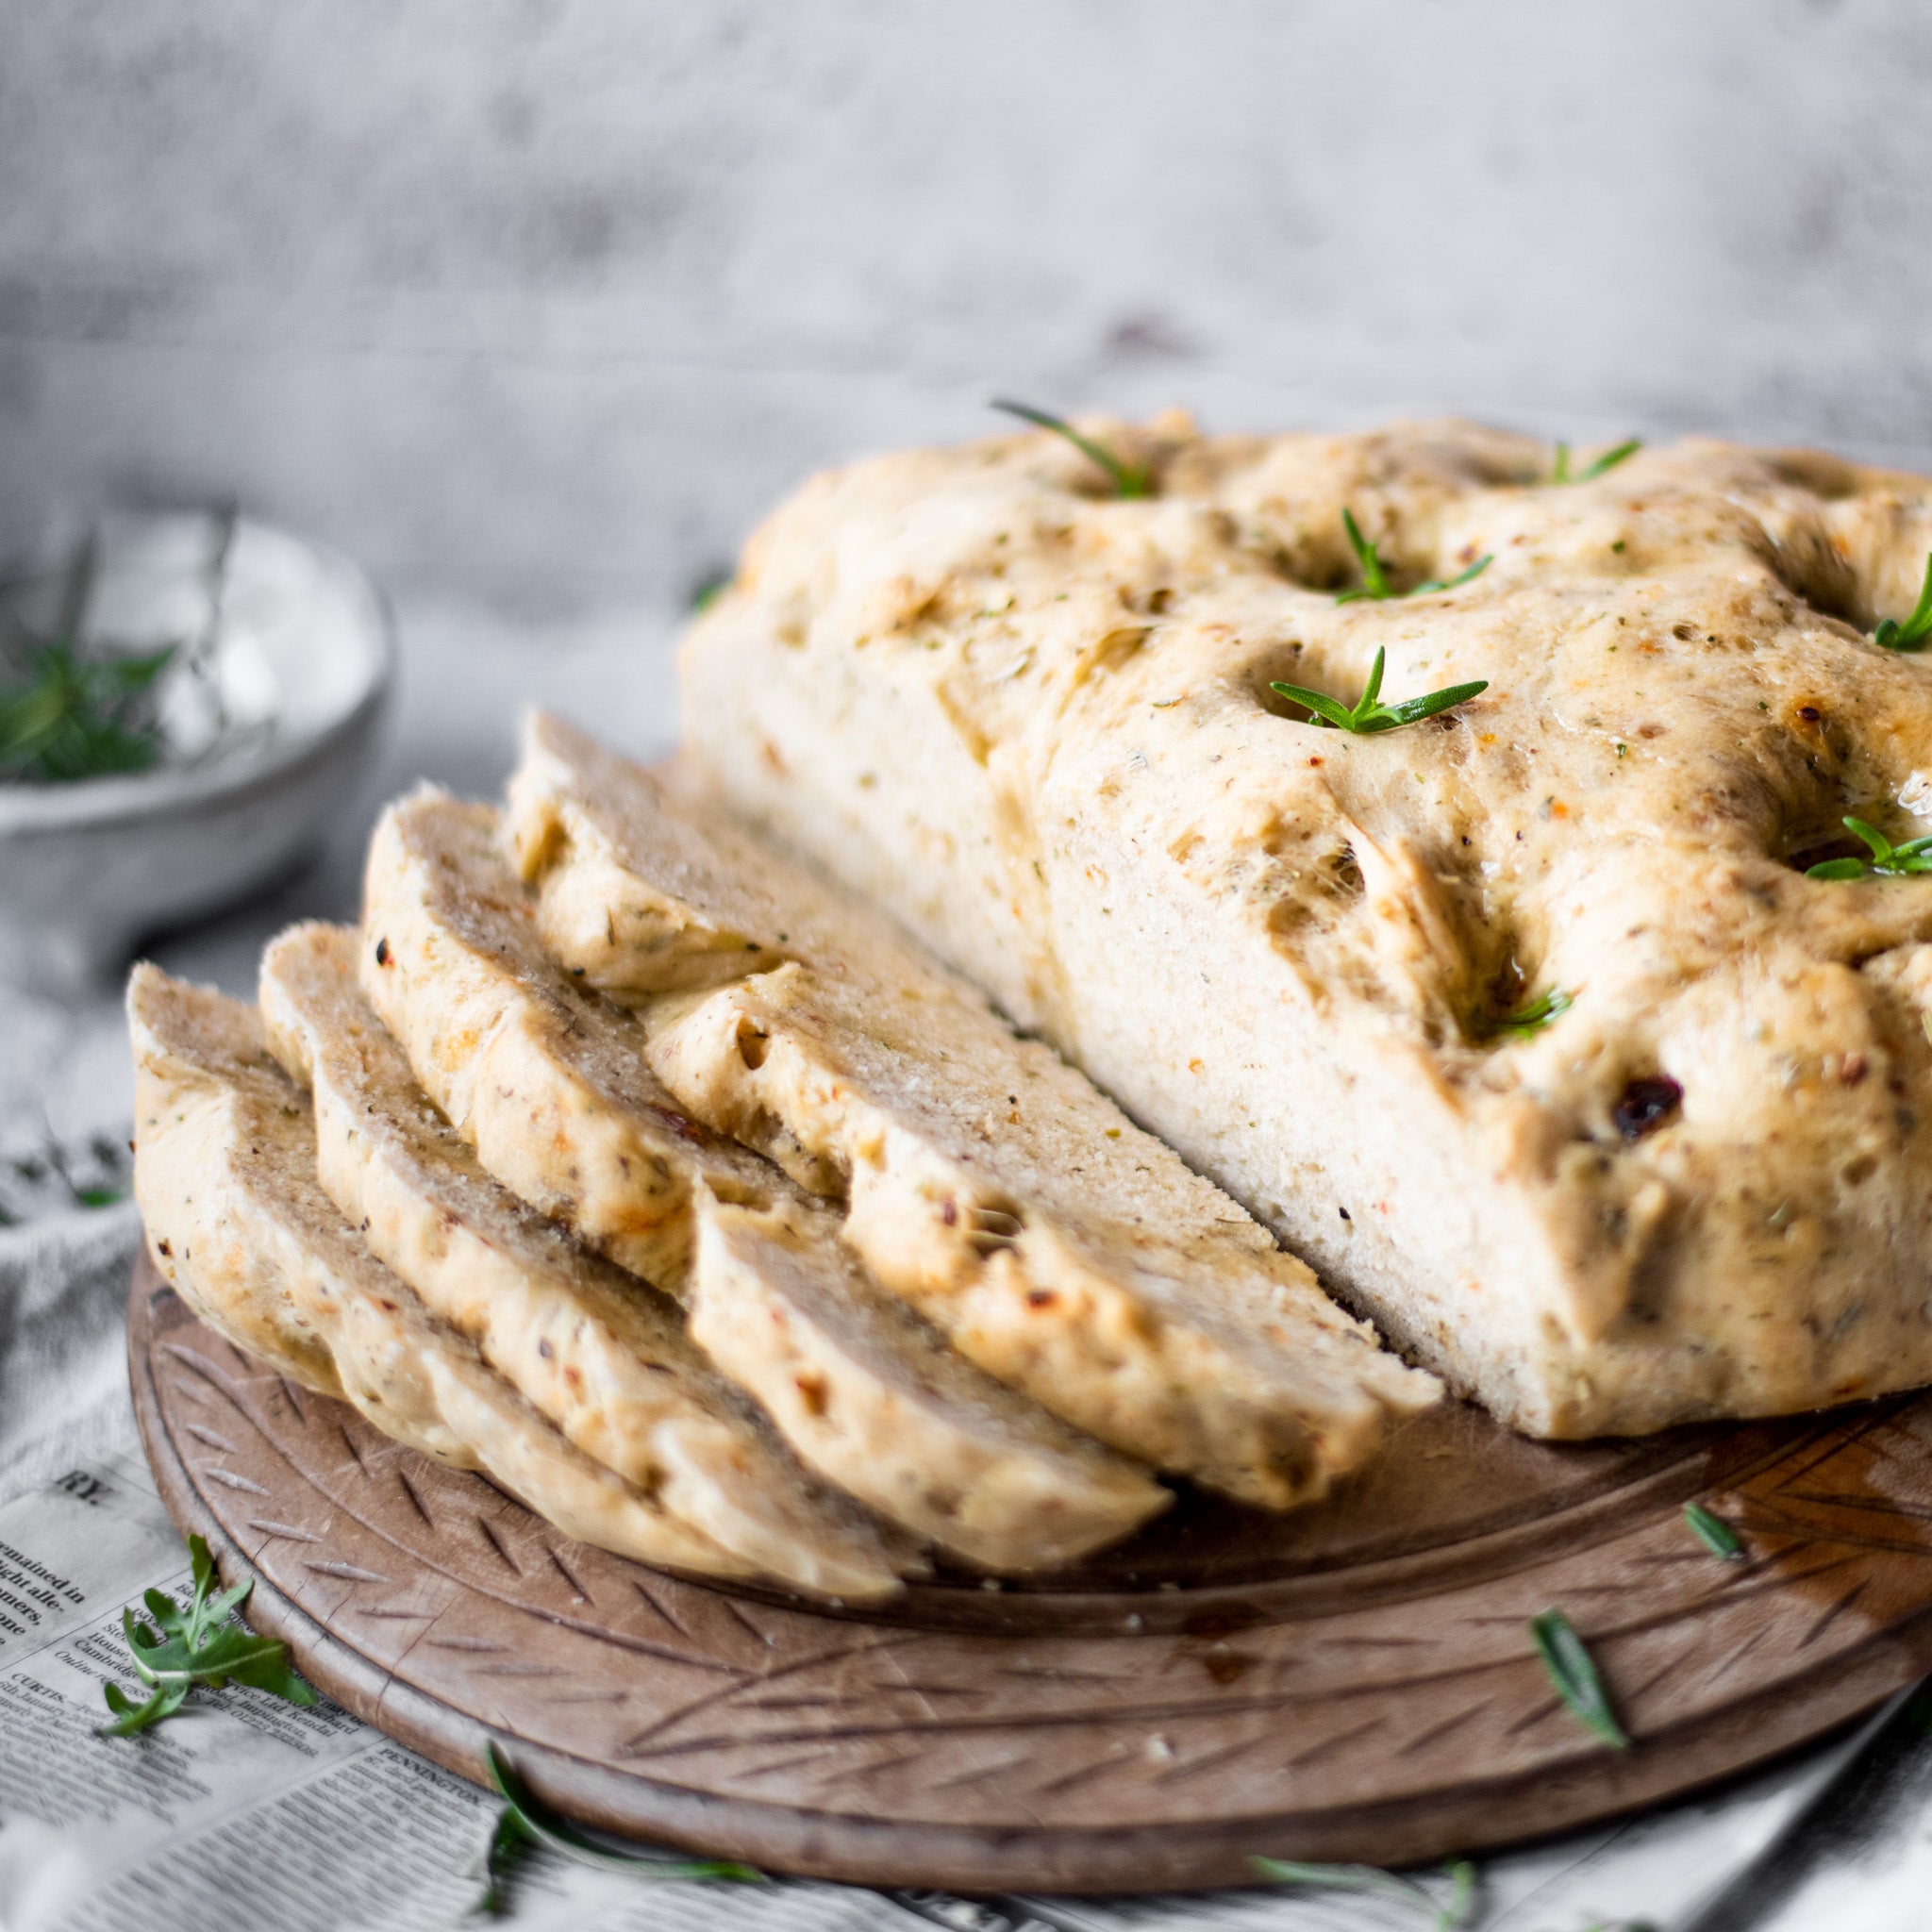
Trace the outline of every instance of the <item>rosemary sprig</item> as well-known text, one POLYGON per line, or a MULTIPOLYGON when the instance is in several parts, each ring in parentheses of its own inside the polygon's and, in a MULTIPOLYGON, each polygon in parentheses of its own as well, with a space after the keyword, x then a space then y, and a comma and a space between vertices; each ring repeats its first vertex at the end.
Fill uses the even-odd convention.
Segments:
POLYGON ((735 566, 724 565, 708 572, 691 590, 690 595, 690 608, 694 615, 705 614, 731 587, 735 578, 735 566))
POLYGON ((486 1758, 492 1784, 505 1802, 492 1829, 483 1858, 484 1890, 471 1909, 473 1914, 499 1915, 508 1907, 508 1878, 532 1847, 541 1845, 581 1863, 603 1869, 618 1868, 643 1879, 765 1883, 765 1874, 752 1866, 730 1860, 689 1859, 642 1851, 624 1851, 598 1841, 536 1799, 518 1777, 505 1755, 493 1741, 486 1746, 486 1758))
POLYGON ((40 1141, 19 1154, 0 1158, 0 1227, 74 1207, 100 1209, 124 1200, 129 1191, 130 1168, 125 1142, 99 1131, 89 1136, 85 1143, 66 1143, 54 1132, 42 1110, 40 1141))
POLYGON ((159 756, 156 733, 134 723, 136 704, 175 655, 175 645, 142 656, 92 659, 82 653, 82 632, 96 571, 96 543, 92 534, 76 549, 65 575, 55 633, 50 639, 35 639, 16 618, 15 625, 34 644, 26 680, 0 692, 0 774, 10 773, 50 782, 66 782, 147 769, 159 756))
POLYGON ((1377 1867, 1362 1864, 1325 1864, 1256 1857, 1251 1861, 1259 1874, 1276 1883, 1376 1894, 1398 1899, 1428 1914, 1435 1932, 1454 1932, 1468 1923, 1475 1904, 1476 1877, 1474 1866, 1466 1859, 1455 1860, 1444 1868, 1451 1889, 1447 1901, 1441 1901, 1421 1884, 1377 1867))
POLYGON ((1493 559, 1493 553, 1487 553, 1451 579, 1429 579, 1406 591, 1395 591, 1374 543, 1364 538, 1351 510, 1345 507, 1341 513, 1345 535, 1362 571, 1362 586, 1336 594, 1337 605, 1362 600, 1382 601, 1426 594, 1456 589, 1479 575, 1493 559))
POLYGON ((1598 1671, 1584 1643, 1560 1609, 1552 1608, 1530 1620, 1529 1632, 1549 1676, 1565 1704, 1579 1721, 1613 1748, 1626 1749, 1630 1740, 1614 1713, 1598 1671))
POLYGON ((1065 420, 1026 404, 1008 399, 992 398, 990 407, 1030 423, 1061 437, 1102 469, 1109 477, 1117 499, 1145 498, 1153 494, 1153 481, 1149 466, 1129 464, 1101 444, 1082 434, 1065 420))
POLYGON ((1747 1555, 1742 1541, 1724 1521, 1700 1504, 1692 1502, 1686 1505, 1683 1513, 1685 1523, 1694 1536, 1712 1555, 1727 1561, 1744 1561, 1747 1555))
POLYGON ((1806 876, 1823 880, 1854 880, 1873 876, 1906 876, 1932 874, 1932 834, 1894 846, 1885 835, 1860 818, 1846 816, 1841 822, 1866 844, 1872 853, 1870 859, 1849 857, 1823 861, 1808 868, 1806 876))
POLYGON ((216 1570, 206 1541, 194 1534, 189 1540, 193 1583, 192 1598, 186 1610, 158 1590, 146 1591, 142 1599, 153 1624, 137 1620, 131 1608, 123 1611, 123 1624, 138 1676, 150 1693, 140 1705, 115 1683, 104 1686, 105 1702, 116 1721, 100 1728, 99 1736, 126 1738, 175 1715, 194 1685, 219 1690, 229 1680, 267 1691, 298 1706, 313 1706, 316 1692, 289 1666, 286 1644, 227 1621, 252 1591, 251 1578, 215 1595, 216 1570))
POLYGON ((1307 708, 1328 724, 1359 735, 1374 735, 1424 720, 1478 695, 1489 688, 1487 679, 1457 685, 1391 706, 1382 705, 1379 695, 1385 669, 1386 650, 1378 646, 1362 696, 1352 709, 1321 692, 1284 682, 1272 682, 1270 690, 1307 708))
POLYGON ((1873 633, 1874 641, 1884 648, 1910 652, 1921 651, 1932 639, 1932 553, 1928 553, 1925 574, 1917 604, 1903 623, 1888 618, 1880 621, 1873 633))
POLYGON ((1630 438, 1603 453, 1581 470, 1573 474, 1571 466, 1571 453, 1569 443, 1559 441, 1555 445, 1555 458, 1550 481, 1554 485, 1564 485, 1595 480, 1635 454, 1642 445, 1641 439, 1630 438))
POLYGON ((1574 995, 1567 990, 1553 987, 1493 1022, 1493 1032, 1525 1039, 1532 1038, 1574 1004, 1574 995))

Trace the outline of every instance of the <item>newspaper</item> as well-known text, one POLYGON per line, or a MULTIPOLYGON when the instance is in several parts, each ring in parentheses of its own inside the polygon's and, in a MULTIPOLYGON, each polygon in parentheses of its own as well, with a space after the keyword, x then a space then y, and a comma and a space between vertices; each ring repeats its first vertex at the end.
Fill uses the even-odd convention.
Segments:
MULTIPOLYGON (((0 1508, 0 1924, 8 1932, 398 1932, 487 1923, 469 1916, 480 1893, 480 1855, 498 1809, 494 1798, 404 1749, 325 1699, 306 1709, 244 1688, 196 1693, 180 1714, 135 1739, 102 1739, 104 1683, 133 1684, 120 1614, 152 1586, 182 1598, 190 1587, 188 1558, 136 1447, 87 1462, 0 1508)), ((1425 1926, 1429 1916, 1401 1900, 1282 1890, 1133 1900, 965 1899, 940 1892, 880 1893, 824 1884, 708 1885, 591 1870, 541 1851, 517 1868, 501 1924, 575 1932, 672 1927, 701 1932, 1315 1932, 1425 1926)), ((1486 1862, 1473 1925, 1506 1932, 1565 1932, 1641 1923, 1677 1932, 1755 1863, 1858 1757, 1869 1730, 1708 1800, 1486 1862)), ((1416 1878, 1447 1899, 1441 1874, 1416 1878)))

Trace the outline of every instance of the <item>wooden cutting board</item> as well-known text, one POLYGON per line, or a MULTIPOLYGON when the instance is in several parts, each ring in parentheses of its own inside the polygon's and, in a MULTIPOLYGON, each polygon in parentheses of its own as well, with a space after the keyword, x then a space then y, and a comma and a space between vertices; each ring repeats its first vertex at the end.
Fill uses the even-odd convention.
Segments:
POLYGON ((495 1737, 541 1796, 588 1822, 789 1872, 876 1885, 934 1885, 965 1890, 1125 1891, 1244 1883, 1253 1855, 1396 1864, 1477 1851, 1671 1798, 1820 1736, 1932 1667, 1932 1395, 1897 1399, 1817 1417, 1578 1446, 1527 1442, 1460 1405, 1422 1419, 1331 1501, 1281 1519, 1191 1495, 1152 1530, 1078 1572, 997 1591, 963 1575, 915 1588, 890 1610, 851 1613, 670 1577, 571 1541, 488 1485, 390 1442, 348 1407, 292 1388, 200 1325, 142 1258, 134 1280, 128 1336, 135 1403, 150 1461, 175 1523, 208 1539, 225 1579, 254 1575, 249 1621, 289 1641, 305 1674, 356 1713, 461 1774, 480 1778, 484 1742, 495 1737), (1562 1706, 1530 1647, 1527 1620, 1555 1606, 1585 1635, 1635 1742, 1623 1753, 1601 1745, 1562 1706), (1692 1498, 1717 1508, 1747 1536, 1749 1561, 1721 1562, 1692 1540, 1680 1512, 1692 1498))

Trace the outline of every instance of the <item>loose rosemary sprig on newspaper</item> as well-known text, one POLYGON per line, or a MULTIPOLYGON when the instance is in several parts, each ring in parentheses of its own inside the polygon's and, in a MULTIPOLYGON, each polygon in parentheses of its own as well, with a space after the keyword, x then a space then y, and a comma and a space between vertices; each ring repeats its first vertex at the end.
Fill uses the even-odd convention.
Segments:
POLYGON ((1103 445, 1082 434, 1063 419, 1024 403, 1005 398, 993 398, 989 406, 1058 435, 1102 469, 1112 483, 1116 498, 1144 498, 1153 494, 1153 479, 1148 466, 1129 464, 1103 445))
POLYGON ((1251 1861, 1258 1874, 1274 1882, 1320 1889, 1368 1893, 1397 1899, 1427 1914, 1435 1932, 1454 1932, 1468 1923, 1475 1906, 1476 1877, 1474 1867, 1467 1859, 1455 1860, 1444 1869, 1451 1887, 1447 1900, 1440 1900, 1421 1884, 1377 1867, 1361 1864, 1324 1864, 1256 1857, 1251 1861))
POLYGON ((504 1754, 493 1741, 485 1748, 491 1782, 504 1801, 483 1857, 484 1890, 472 1908, 472 1914, 499 1915, 508 1907, 508 1879, 525 1855, 535 1846, 545 1846, 572 1859, 602 1869, 619 1869, 642 1879, 748 1883, 766 1883, 764 1873, 733 1860, 688 1859, 646 1851, 624 1851, 598 1841, 537 1800, 519 1778, 504 1754))
POLYGON ((1382 601, 1419 596, 1456 589, 1478 576, 1493 559, 1493 553, 1486 553, 1452 579, 1429 579, 1404 592, 1394 589, 1374 543, 1364 538, 1351 509, 1344 508, 1341 514, 1345 536, 1362 572, 1362 585, 1336 595, 1338 605, 1362 600, 1382 601))
POLYGON ((286 1644, 227 1621, 253 1590, 251 1578, 215 1595, 216 1570, 207 1542, 198 1534, 189 1538, 193 1583, 192 1598, 186 1610, 159 1590, 149 1589, 142 1598, 153 1624, 137 1620, 131 1608, 123 1611, 123 1624, 137 1674, 150 1694, 139 1705, 117 1683, 104 1686, 105 1700, 116 1722, 100 1728, 99 1736, 130 1737, 176 1713, 195 1685, 218 1690, 230 1681, 262 1690, 298 1706, 313 1706, 317 1693, 289 1666, 286 1644))
POLYGON ((1310 689, 1281 682, 1272 682, 1270 690, 1305 707, 1328 724, 1359 735, 1374 735, 1429 718, 1478 695, 1489 688, 1487 679, 1457 685, 1391 706, 1380 703, 1379 695, 1385 669, 1386 651, 1378 646, 1363 693, 1353 708, 1342 706, 1339 701, 1310 689))

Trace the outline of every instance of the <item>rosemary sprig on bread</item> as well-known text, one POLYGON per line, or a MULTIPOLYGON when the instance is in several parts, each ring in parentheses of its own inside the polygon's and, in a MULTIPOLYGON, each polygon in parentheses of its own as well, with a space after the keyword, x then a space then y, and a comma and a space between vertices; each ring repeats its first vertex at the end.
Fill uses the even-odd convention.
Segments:
POLYGON ((1633 437, 1625 440, 1601 454, 1586 466, 1573 473, 1570 444, 1560 441, 1555 444, 1555 456, 1550 482, 1555 486, 1594 481, 1635 454, 1642 447, 1641 439, 1633 437))
POLYGON ((1873 634, 1874 642, 1887 649, 1909 652, 1922 651, 1932 639, 1932 553, 1928 553, 1925 572, 1919 598, 1913 609, 1903 622, 1888 618, 1880 620, 1873 634))
POLYGON ((1301 705, 1316 715, 1309 722, 1325 724, 1357 735, 1375 735, 1433 717, 1487 691, 1488 680, 1477 680, 1446 688, 1388 707, 1379 700, 1386 661, 1386 650, 1378 646, 1363 693, 1352 708, 1319 691, 1285 682, 1272 682, 1272 691, 1301 705))
POLYGON ((1103 470, 1112 483, 1114 496, 1124 499, 1143 498, 1154 494, 1152 473, 1147 466, 1128 463, 1097 441, 1085 436, 1064 419, 1024 403, 1008 399, 993 398, 990 407, 1032 424, 1062 438, 1103 470))
POLYGON ((1360 600, 1382 601, 1418 596, 1454 590, 1478 577, 1493 559, 1491 552, 1482 555, 1453 578, 1426 580, 1405 591, 1395 589, 1374 543, 1364 537, 1350 508, 1344 508, 1341 513, 1345 535, 1361 569, 1362 585, 1337 594, 1335 601, 1340 605, 1360 600))

